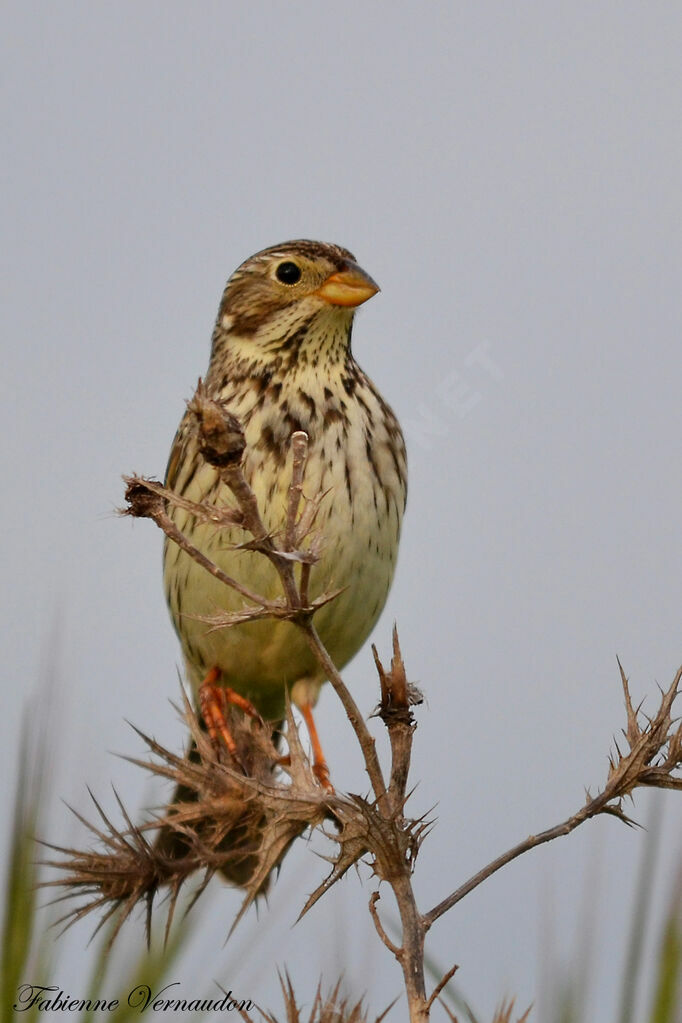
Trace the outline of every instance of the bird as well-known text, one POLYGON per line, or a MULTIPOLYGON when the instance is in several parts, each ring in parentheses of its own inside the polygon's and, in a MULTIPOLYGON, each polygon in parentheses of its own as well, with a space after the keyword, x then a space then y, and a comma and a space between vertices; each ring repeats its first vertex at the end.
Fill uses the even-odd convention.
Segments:
MULTIPOLYGON (((292 466, 291 435, 300 430, 308 434, 308 455, 303 490, 305 497, 325 492, 315 524, 323 539, 322 551, 310 574, 310 600, 333 587, 342 593, 315 613, 314 626, 337 668, 343 668, 368 638, 385 604, 395 569, 407 490, 407 465, 404 438, 395 414, 354 358, 350 340, 357 308, 380 291, 373 279, 360 267, 352 253, 339 245, 309 240, 292 240, 261 250, 241 264, 226 282, 213 331, 210 358, 204 381, 205 394, 217 400, 239 420, 246 441, 241 468, 256 497, 263 522, 270 535, 282 535, 292 466)), ((167 602, 195 695, 209 679, 253 706, 263 720, 278 723, 284 717, 287 691, 308 725, 321 780, 328 777, 312 714, 325 676, 304 638, 293 623, 283 620, 250 621, 217 630, 205 621, 219 610, 236 611, 244 606, 243 598, 205 571, 189 554, 166 537, 163 572, 167 602)), ((197 521, 188 509, 173 505, 168 512, 190 542, 231 577, 270 600, 282 595, 277 569, 261 553, 237 548, 250 538, 238 524, 217 530, 211 523, 197 521)), ((186 412, 175 435, 166 472, 166 487, 189 501, 227 505, 235 503, 219 472, 202 457, 190 412, 186 412)))

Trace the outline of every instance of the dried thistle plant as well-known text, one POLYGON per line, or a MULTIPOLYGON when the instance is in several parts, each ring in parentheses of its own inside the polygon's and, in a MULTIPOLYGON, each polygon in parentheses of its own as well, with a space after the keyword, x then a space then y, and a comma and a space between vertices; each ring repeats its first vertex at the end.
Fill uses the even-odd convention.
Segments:
MULTIPOLYGON (((283 997, 287 1023, 368 1023, 369 1018, 361 1000, 354 1002, 341 994, 341 981, 337 982, 334 988, 326 996, 322 994, 321 981, 318 985, 309 1015, 304 1017, 298 1003, 290 977, 287 973, 279 978, 283 997)), ((276 1016, 261 1009, 260 1012, 263 1023, 280 1023, 276 1016)), ((381 1023, 394 1003, 392 1003, 376 1018, 375 1023, 381 1023)), ((256 1023, 245 1011, 242 1015, 246 1023, 256 1023)))
POLYGON ((177 899, 184 882, 201 870, 205 875, 192 901, 196 901, 213 874, 237 863, 242 867, 246 897, 240 915, 263 889, 268 877, 292 841, 307 828, 321 823, 327 813, 324 797, 301 746, 289 711, 291 736, 289 763, 282 769, 283 777, 273 777, 272 766, 280 758, 268 731, 235 714, 230 722, 239 751, 241 770, 235 770, 203 731, 198 717, 184 695, 183 715, 195 743, 195 751, 178 756, 136 728, 152 755, 150 759, 126 758, 157 776, 170 779, 187 793, 187 799, 173 804, 140 825, 134 825, 119 799, 124 826, 117 829, 93 798, 102 823, 96 827, 77 815, 101 843, 98 849, 83 852, 51 846, 65 858, 47 862, 65 872, 66 877, 46 883, 67 887, 67 898, 80 897, 86 900, 61 918, 67 925, 98 909, 106 909, 100 925, 119 909, 118 923, 111 940, 138 903, 146 902, 148 934, 155 895, 166 888, 169 892, 166 933, 170 927, 177 899), (181 833, 188 851, 184 858, 168 857, 154 837, 167 829, 181 833), (226 834, 233 838, 225 849, 226 834))
MULTIPOLYGON (((314 628, 315 612, 338 594, 332 590, 310 602, 307 585, 324 538, 313 533, 318 507, 325 494, 306 500, 302 495, 307 448, 306 434, 293 434, 294 460, 286 523, 282 535, 272 536, 265 530, 257 504, 239 466, 244 447, 240 425, 221 403, 208 398, 201 384, 190 404, 204 457, 215 466, 235 497, 236 507, 227 509, 189 502, 150 479, 127 477, 128 515, 151 518, 169 537, 209 572, 240 593, 245 602, 241 612, 213 616, 209 624, 217 629, 267 617, 286 619, 301 630, 313 654, 338 695, 361 748, 371 788, 368 798, 327 791, 303 751, 291 713, 287 708, 287 759, 274 748, 269 730, 231 710, 229 725, 237 746, 235 762, 207 736, 186 699, 183 712, 196 746, 196 755, 177 756, 139 731, 154 758, 136 763, 179 784, 189 796, 137 827, 120 804, 125 826, 118 830, 95 803, 103 824, 94 826, 81 819, 102 844, 98 852, 58 849, 63 858, 52 862, 64 875, 51 883, 66 888, 65 898, 81 895, 87 900, 64 917, 67 924, 95 910, 103 910, 103 920, 120 909, 122 921, 139 902, 146 903, 148 927, 154 897, 161 888, 169 890, 168 930, 181 886, 192 873, 204 871, 197 898, 215 872, 227 869, 246 889, 238 920, 265 885, 291 843, 308 828, 321 830, 333 843, 330 872, 303 904, 302 916, 360 859, 368 862, 378 883, 368 902, 376 932, 401 967, 411 1022, 425 1023, 457 967, 450 968, 427 996, 424 973, 424 946, 427 933, 439 918, 504 865, 538 845, 567 834, 592 817, 606 812, 631 825, 622 803, 639 787, 682 788, 682 727, 672 714, 682 677, 681 668, 650 718, 633 705, 626 676, 620 668, 626 708, 625 750, 616 743, 603 789, 563 822, 531 836, 490 862, 425 914, 418 909, 411 880, 420 846, 432 824, 425 816, 411 818, 405 814, 415 721, 412 709, 422 696, 408 681, 395 629, 390 667, 385 669, 373 647, 382 698, 376 713, 387 729, 391 752, 387 783, 370 731, 314 628), (176 527, 166 509, 171 503, 214 525, 237 522, 252 536, 243 549, 259 552, 277 568, 282 586, 282 597, 269 600, 237 583, 209 561, 176 527), (378 907, 382 882, 393 890, 401 921, 400 945, 390 939, 381 922, 378 907), (188 854, 178 859, 164 856, 162 844, 149 839, 168 829, 182 835, 188 854), (238 832, 239 842, 224 842, 238 832)), ((311 1020, 359 1021, 366 1018, 358 1005, 343 1004, 337 1014, 322 1000, 319 991, 311 1020)), ((292 1023, 301 1019, 289 981, 284 987, 287 1019, 292 1023)), ((510 1022, 514 1004, 508 1003, 497 1012, 498 1023, 510 1022)))
MULTIPOLYGON (((514 1000, 508 1002, 504 1002, 497 1011, 493 1023, 512 1023, 512 1013, 514 1010, 514 1000)), ((530 1016, 530 1008, 520 1017, 518 1017, 516 1023, 527 1023, 530 1016)))

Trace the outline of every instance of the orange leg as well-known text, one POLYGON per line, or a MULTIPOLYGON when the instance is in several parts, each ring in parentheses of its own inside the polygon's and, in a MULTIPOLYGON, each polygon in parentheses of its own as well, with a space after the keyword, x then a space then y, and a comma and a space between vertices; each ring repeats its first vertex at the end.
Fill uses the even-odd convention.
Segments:
POLYGON ((233 705, 237 707, 250 717, 262 724, 262 718, 251 702, 231 688, 218 684, 221 674, 220 668, 215 667, 210 669, 199 688, 199 699, 202 715, 212 741, 216 744, 222 739, 232 758, 238 761, 237 748, 226 721, 226 713, 228 705, 233 705))
POLYGON ((334 789, 330 781, 330 775, 328 766, 321 745, 317 729, 314 720, 312 708, 312 704, 304 703, 299 708, 307 726, 313 752, 313 771, 316 777, 324 789, 329 793, 333 793, 334 789))

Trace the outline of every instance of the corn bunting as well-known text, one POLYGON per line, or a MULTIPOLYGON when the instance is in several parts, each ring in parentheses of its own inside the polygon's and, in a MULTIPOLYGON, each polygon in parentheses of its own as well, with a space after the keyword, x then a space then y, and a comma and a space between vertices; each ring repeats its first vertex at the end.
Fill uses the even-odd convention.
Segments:
MULTIPOLYGON (((309 496, 328 490, 315 523, 325 542, 310 579, 311 600, 332 586, 344 592, 316 613, 314 625, 339 669, 356 653, 371 631, 385 603, 394 572, 406 495, 406 457, 402 434, 395 415, 352 356, 351 335, 356 308, 380 290, 345 248, 301 239, 268 248, 243 262, 226 284, 213 333, 211 357, 205 383, 207 394, 222 401, 241 423, 247 443, 241 467, 253 490, 266 528, 273 536, 283 530, 291 471, 291 434, 303 429, 310 445, 303 492, 309 496)), ((286 687, 308 723, 316 758, 324 765, 311 714, 324 677, 301 633, 288 621, 265 620, 215 630, 201 620, 221 609, 236 611, 243 605, 242 597, 211 576, 186 553, 167 540, 164 553, 164 581, 169 606, 194 688, 198 689, 208 676, 247 700, 270 722, 283 718, 286 687)), ((238 526, 218 531, 176 506, 170 514, 195 546, 233 578, 270 600, 282 594, 275 567, 260 554, 234 548, 249 538, 238 526)), ((188 415, 184 416, 175 438, 167 469, 166 486, 190 500, 226 504, 233 498, 215 469, 203 459, 188 415)))

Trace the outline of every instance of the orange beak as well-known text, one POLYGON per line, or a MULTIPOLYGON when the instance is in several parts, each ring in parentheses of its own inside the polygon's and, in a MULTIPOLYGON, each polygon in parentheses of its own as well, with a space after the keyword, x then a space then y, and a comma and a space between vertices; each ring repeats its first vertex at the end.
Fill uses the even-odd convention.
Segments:
POLYGON ((348 263, 345 269, 330 275, 317 290, 315 294, 330 304, 338 306, 351 307, 356 307, 365 302, 380 290, 378 286, 367 273, 354 263, 348 263))

